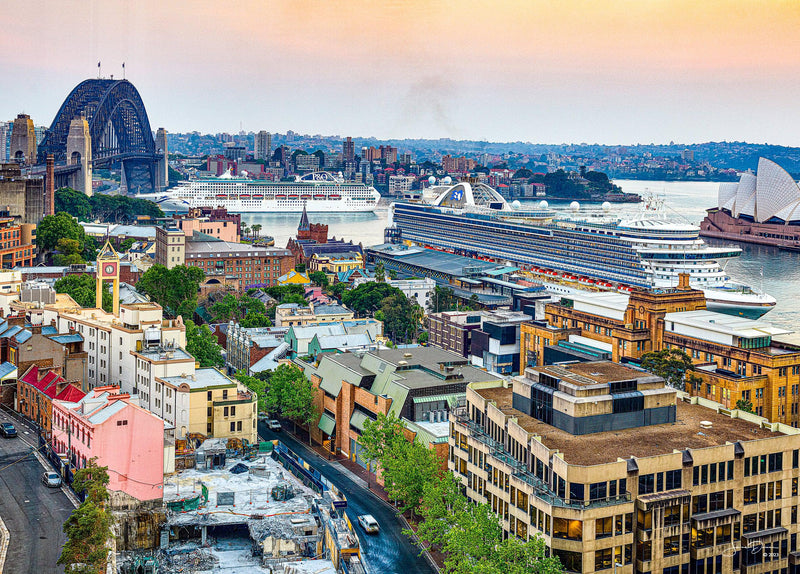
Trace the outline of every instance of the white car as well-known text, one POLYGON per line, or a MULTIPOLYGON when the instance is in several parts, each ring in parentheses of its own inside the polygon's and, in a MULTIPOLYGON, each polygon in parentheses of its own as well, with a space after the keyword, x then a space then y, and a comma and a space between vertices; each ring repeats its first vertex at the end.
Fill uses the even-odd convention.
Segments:
POLYGON ((267 425, 270 430, 277 432, 283 430, 279 421, 275 419, 272 419, 267 421, 267 425))
POLYGON ((358 523, 363 528, 365 532, 371 534, 375 534, 379 532, 379 525, 376 519, 370 514, 362 515, 357 517, 358 523))

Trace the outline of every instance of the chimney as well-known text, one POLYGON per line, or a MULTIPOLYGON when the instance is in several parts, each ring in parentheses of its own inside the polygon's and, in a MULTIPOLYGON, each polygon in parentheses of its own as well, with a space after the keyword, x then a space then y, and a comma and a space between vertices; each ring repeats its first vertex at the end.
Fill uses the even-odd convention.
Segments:
POLYGON ((53 154, 48 154, 46 160, 46 186, 47 184, 45 202, 45 215, 55 215, 54 202, 55 183, 54 178, 54 158, 53 154))
POLYGON ((679 273, 678 290, 690 290, 691 288, 689 284, 689 280, 690 276, 688 273, 679 273))

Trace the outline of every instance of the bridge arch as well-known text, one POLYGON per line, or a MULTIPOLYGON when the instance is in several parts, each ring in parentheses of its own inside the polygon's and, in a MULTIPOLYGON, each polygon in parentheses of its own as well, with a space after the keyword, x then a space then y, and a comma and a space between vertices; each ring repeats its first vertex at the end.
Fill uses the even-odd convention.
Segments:
POLYGON ((156 191, 156 165, 164 156, 157 153, 151 128, 144 104, 138 91, 132 83, 126 80, 90 79, 82 82, 73 89, 61 106, 39 147, 39 157, 43 164, 48 154, 53 154, 56 164, 70 164, 74 158, 67 157, 67 143, 72 120, 83 116, 87 121, 91 138, 91 159, 94 167, 121 167, 130 190, 146 192, 156 191))

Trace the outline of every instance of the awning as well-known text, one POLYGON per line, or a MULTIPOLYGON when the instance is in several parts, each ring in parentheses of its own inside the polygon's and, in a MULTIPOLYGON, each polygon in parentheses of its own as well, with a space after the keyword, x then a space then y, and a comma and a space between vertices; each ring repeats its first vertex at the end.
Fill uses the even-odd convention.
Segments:
POLYGON ((362 412, 357 410, 355 410, 352 415, 350 421, 350 425, 356 428, 363 433, 364 430, 364 423, 367 421, 371 421, 372 419, 362 412))
POLYGON ((508 273, 519 271, 518 267, 509 266, 482 272, 486 275, 493 276, 499 276, 508 273))
POLYGON ((336 422, 335 419, 326 413, 323 413, 320 420, 318 424, 318 428, 324 433, 329 436, 333 435, 333 430, 334 432, 336 422))
POLYGON ((453 399, 456 399, 467 396, 465 393, 453 393, 449 394, 445 394, 428 396, 414 397, 412 399, 414 404, 428 403, 439 402, 445 402, 450 404, 453 399))

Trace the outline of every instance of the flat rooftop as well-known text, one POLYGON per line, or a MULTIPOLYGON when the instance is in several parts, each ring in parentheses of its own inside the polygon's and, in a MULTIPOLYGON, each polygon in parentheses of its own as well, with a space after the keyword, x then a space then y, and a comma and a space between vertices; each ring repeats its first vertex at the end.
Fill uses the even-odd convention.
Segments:
POLYGON ((512 407, 512 388, 495 387, 474 390, 485 399, 495 401, 499 409, 508 416, 517 417, 519 423, 527 432, 539 435, 543 444, 551 450, 561 451, 566 462, 573 465, 586 466, 615 462, 619 458, 641 458, 671 453, 675 450, 698 449, 723 445, 727 442, 748 441, 771 437, 780 434, 741 419, 733 419, 701 405, 694 405, 678 400, 676 422, 662 425, 656 425, 584 435, 574 435, 537 420, 512 407), (712 422, 712 427, 704 430, 700 426, 701 421, 712 422))
POLYGON ((585 385, 604 384, 617 381, 622 381, 653 376, 648 372, 636 369, 623 365, 607 361, 598 361, 596 362, 582 362, 570 364, 543 366, 534 368, 535 371, 542 372, 579 386, 585 385))

